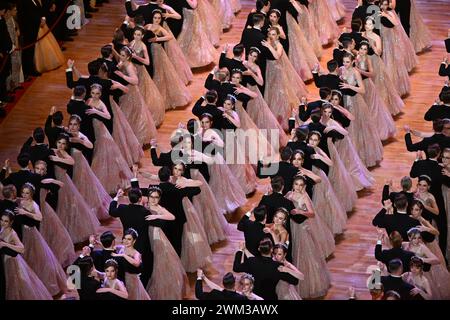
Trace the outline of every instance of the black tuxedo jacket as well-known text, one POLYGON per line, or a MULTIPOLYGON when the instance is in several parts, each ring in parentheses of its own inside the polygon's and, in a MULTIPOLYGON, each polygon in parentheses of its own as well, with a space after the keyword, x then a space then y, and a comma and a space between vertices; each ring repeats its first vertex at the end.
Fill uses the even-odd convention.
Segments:
POLYGON ((231 58, 226 57, 226 54, 222 52, 220 56, 219 63, 219 68, 227 68, 231 74, 234 69, 239 69, 243 72, 247 70, 247 69, 242 62, 233 58, 229 59, 231 58))
POLYGON ((260 241, 266 238, 272 238, 270 234, 264 232, 265 225, 261 223, 250 220, 248 216, 244 215, 239 222, 237 228, 240 231, 244 232, 245 243, 247 250, 255 256, 259 256, 260 254, 258 250, 259 245, 260 241))
POLYGON ((71 99, 67 105, 66 111, 71 115, 78 115, 81 119, 80 130, 93 144, 95 141, 95 136, 93 124, 93 117, 85 112, 91 108, 87 105, 86 105, 84 101, 79 101, 71 99))
POLYGON ((4 186, 9 184, 13 184, 16 188, 18 193, 19 194, 22 187, 25 183, 29 182, 30 183, 34 185, 32 186, 37 186, 40 184, 41 178, 39 175, 34 173, 29 170, 23 170, 21 169, 16 172, 11 173, 7 178, 5 178, 6 174, 6 172, 3 168, 0 173, 0 180, 4 186))
POLYGON ((327 87, 333 90, 340 90, 339 85, 341 82, 341 80, 338 75, 331 74, 321 75, 320 75, 316 72, 312 72, 315 85, 319 88, 323 87, 327 87))
MULTIPOLYGON (((160 9, 158 4, 155 2, 150 2, 144 5, 139 5, 137 9, 135 10, 134 11, 131 5, 131 1, 126 1, 125 4, 127 15, 131 17, 135 17, 137 15, 142 15, 144 18, 146 24, 150 24, 152 23, 153 11, 156 9, 160 9)), ((160 22, 162 24, 164 20, 160 22)))
POLYGON ((432 121, 437 119, 441 119, 450 118, 450 105, 439 105, 433 104, 427 111, 424 116, 424 119, 428 121, 432 121))
POLYGON ((409 36, 410 32, 410 19, 411 5, 411 1, 409 0, 401 0, 396 3, 395 11, 396 11, 400 18, 400 21, 404 29, 408 36, 409 36))
POLYGON ((282 161, 278 163, 278 172, 274 174, 270 175, 266 175, 262 173, 262 169, 263 167, 262 163, 258 160, 257 169, 257 177, 260 178, 264 178, 276 176, 280 176, 282 177, 284 181, 284 185, 283 194, 285 194, 289 191, 292 190, 293 179, 296 174, 297 174, 298 170, 290 163, 282 161))
POLYGON ((102 92, 101 99, 107 108, 111 116, 111 120, 103 120, 106 126, 110 133, 112 133, 113 124, 113 120, 114 114, 113 114, 110 102, 111 88, 113 84, 110 79, 103 79, 97 76, 92 76, 92 75, 87 78, 82 77, 75 81, 73 79, 73 71, 66 71, 66 79, 67 87, 71 89, 76 86, 81 85, 86 88, 86 101, 90 96, 90 88, 92 84, 100 84, 102 87, 102 92))
POLYGON ((381 283, 383 284, 383 288, 384 292, 385 293, 389 291, 394 291, 400 294, 401 298, 401 300, 413 300, 420 299, 420 294, 415 297, 411 296, 410 292, 414 287, 414 286, 406 282, 400 277, 394 277, 390 275, 388 276, 382 276, 381 279, 381 283))
POLYGON ((52 116, 49 115, 46 120, 44 129, 49 143, 49 147, 52 148, 56 148, 56 140, 59 134, 64 133, 65 133, 65 129, 62 127, 53 126, 52 123, 52 116))
POLYGON ((38 160, 42 160, 48 163, 49 161, 48 157, 51 155, 51 150, 50 150, 48 145, 43 143, 42 144, 38 144, 32 145, 33 139, 32 137, 29 137, 22 147, 20 151, 20 154, 26 153, 30 155, 30 161, 32 162, 33 166, 38 160))
POLYGON ((412 143, 411 134, 406 132, 405 136, 405 140, 406 146, 408 151, 413 152, 421 150, 427 152, 427 151, 428 146, 438 143, 442 151, 445 148, 450 147, 450 138, 445 136, 445 135, 439 133, 435 133, 433 136, 424 138, 422 141, 416 143, 412 143))
MULTIPOLYGON (((450 80, 450 65, 447 65, 447 68, 446 66, 443 62, 442 64, 441 62, 440 67, 438 72, 439 76, 443 76, 443 77, 447 76, 450 80)), ((446 40, 446 45, 448 40, 449 43, 449 48, 450 46, 450 38, 446 40)), ((449 49, 447 49, 447 52, 449 52, 449 49)))
POLYGON ((215 289, 209 292, 204 292, 203 289, 203 285, 202 280, 197 280, 195 286, 195 295, 198 300, 239 300, 237 301, 245 300, 249 300, 245 296, 238 293, 234 291, 227 290, 225 289, 221 291, 215 289))
POLYGON ((200 118, 204 113, 208 113, 212 115, 213 117, 213 121, 212 128, 220 130, 223 128, 223 111, 219 110, 216 106, 212 104, 208 104, 205 106, 200 105, 203 103, 204 99, 202 96, 195 104, 193 108, 192 109, 192 113, 196 116, 200 118))
MULTIPOLYGON (((268 195, 263 195, 263 196, 259 203, 259 206, 263 205, 266 206, 267 211, 266 222, 267 223, 272 223, 275 212, 278 208, 285 208, 289 213, 292 209, 296 208, 295 207, 292 201, 284 197, 282 193, 273 192, 272 194, 268 195)), ((286 226, 288 226, 288 223, 286 223, 286 226)))
POLYGON ((394 231, 398 231, 401 234, 404 241, 409 241, 407 234, 408 230, 421 224, 419 221, 406 214, 395 213, 391 215, 387 214, 385 209, 383 208, 374 218, 372 221, 372 224, 380 228, 385 228, 388 234, 394 231))
POLYGON ((297 150, 301 150, 304 152, 305 156, 303 167, 306 169, 311 170, 312 168, 312 162, 311 155, 316 153, 312 147, 308 146, 306 142, 296 142, 290 141, 292 142, 288 142, 287 147, 291 148, 293 151, 297 150))
POLYGON ((276 287, 278 281, 283 280, 291 284, 296 285, 298 284, 298 279, 289 274, 278 271, 278 267, 282 265, 280 262, 276 262, 272 258, 266 257, 253 257, 246 259, 241 263, 243 251, 238 251, 235 255, 233 266, 233 272, 246 272, 252 274, 255 279, 253 292, 266 300, 277 300, 276 287))
POLYGON ((409 265, 410 261, 413 256, 415 256, 415 253, 401 249, 402 248, 395 248, 386 250, 382 250, 382 245, 378 243, 375 247, 375 257, 377 260, 382 262, 388 267, 390 261, 394 259, 399 259, 402 261, 403 267, 404 272, 408 272, 410 270, 409 265))

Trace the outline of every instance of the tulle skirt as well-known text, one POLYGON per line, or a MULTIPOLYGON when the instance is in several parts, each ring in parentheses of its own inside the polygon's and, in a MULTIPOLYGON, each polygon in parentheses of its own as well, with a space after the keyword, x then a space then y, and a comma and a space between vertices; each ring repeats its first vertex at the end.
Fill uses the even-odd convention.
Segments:
POLYGON ((313 166, 312 171, 321 178, 321 182, 315 185, 313 195, 312 201, 314 205, 316 214, 321 216, 323 221, 332 232, 335 235, 342 234, 345 230, 347 219, 346 211, 345 211, 336 195, 334 190, 326 174, 320 169, 313 166))
MULTIPOLYGON (((401 24, 399 24, 393 28, 395 33, 396 37, 400 44, 402 49, 400 52, 403 56, 403 62, 408 72, 410 72, 417 66, 418 62, 418 58, 416 54, 412 43, 401 24)), ((399 22, 401 20, 397 17, 399 22)), ((395 15, 395 11, 394 12, 395 15)))
POLYGON ((444 200, 445 206, 445 210, 447 214, 447 225, 448 230, 447 237, 447 254, 446 252, 447 259, 450 259, 450 223, 448 223, 449 220, 450 222, 450 188, 444 185, 442 185, 442 192, 444 200))
POLYGON ((409 94, 411 87, 408 71, 405 65, 403 60, 404 58, 402 52, 402 44, 393 29, 394 28, 388 28, 381 26, 381 35, 383 50, 382 58, 385 64, 386 68, 390 73, 392 81, 400 96, 403 96, 409 94))
POLYGON ((199 17, 203 28, 210 42, 216 47, 220 45, 220 37, 222 33, 222 22, 221 18, 218 13, 213 6, 208 0, 201 0, 197 2, 198 4, 196 10, 198 11, 199 17))
POLYGON ((99 220, 105 220, 110 218, 108 211, 109 209, 109 205, 112 200, 97 177, 92 170, 81 151, 73 148, 72 155, 75 162, 73 170, 73 176, 72 181, 82 195, 89 207, 96 215, 99 220))
POLYGON ((143 285, 140 279, 138 274, 134 274, 126 272, 125 275, 125 282, 126 288, 128 292, 128 300, 151 300, 150 296, 149 295, 143 285))
POLYGON ((384 102, 386 106, 390 113, 394 116, 400 113, 404 107, 404 103, 401 98, 397 91, 396 87, 393 82, 390 75, 387 71, 384 62, 378 55, 374 54, 368 56, 371 61, 373 66, 373 70, 374 76, 373 81, 376 87, 381 98, 384 102))
POLYGON ((340 156, 331 138, 328 138, 327 142, 330 155, 330 159, 332 160, 333 164, 330 168, 328 177, 335 194, 343 209, 347 212, 352 211, 358 197, 356 191, 353 181, 352 177, 349 172, 345 167, 343 161, 340 156))
POLYGON ((302 299, 299 294, 297 288, 293 285, 286 282, 282 280, 280 280, 277 285, 276 287, 276 291, 278 298, 278 300, 302 300, 302 299))
POLYGON ((305 85, 294 69, 283 50, 282 56, 277 60, 267 60, 266 79, 265 77, 266 85, 264 98, 272 112, 285 131, 288 131, 288 120, 291 116, 292 108, 297 107, 300 103, 302 97, 307 95, 307 91, 305 85))
POLYGON ((206 181, 201 173, 197 170, 191 169, 191 178, 202 182, 203 183, 200 187, 201 191, 198 195, 194 196, 192 202, 199 216, 201 225, 203 226, 209 245, 226 239, 229 231, 229 227, 228 223, 223 215, 226 212, 217 204, 216 198, 209 185, 206 181))
POLYGON ((151 139, 156 137, 157 133, 156 127, 150 111, 143 98, 137 86, 129 85, 129 92, 121 97, 119 101, 119 104, 125 116, 141 146, 147 144, 149 144, 151 139))
POLYGON ((353 143, 349 136, 345 136, 344 139, 336 141, 335 145, 345 167, 350 174, 356 191, 359 191, 365 188, 370 188, 375 182, 375 180, 370 172, 369 172, 359 156, 353 143))
POLYGON ((117 192, 118 187, 125 189, 130 188, 130 180, 132 177, 131 171, 121 153, 117 145, 103 123, 94 118, 93 122, 96 139, 94 147, 94 153, 91 168, 106 191, 110 194, 117 192))
POLYGON ((94 212, 89 207, 82 196, 77 189, 70 178, 64 170, 57 166, 55 166, 55 173, 56 179, 64 183, 64 186, 59 190, 57 212, 59 218, 71 237, 73 243, 80 243, 89 239, 89 236, 96 233, 96 229, 100 224, 94 212))
POLYGON ((4 255, 3 257, 4 270, 5 274, 6 300, 53 300, 51 295, 45 286, 35 273, 24 260, 20 254, 15 257, 4 255))
POLYGON ((138 87, 141 94, 152 116, 155 126, 161 125, 163 121, 165 116, 165 112, 166 108, 165 101, 158 88, 148 73, 147 69, 142 65, 136 64, 137 73, 139 82, 138 87))
POLYGON ((141 158, 145 156, 141 145, 133 131, 124 114, 120 108, 114 100, 110 98, 111 102, 111 105, 114 116, 113 121, 113 138, 119 148, 122 155, 130 168, 134 163, 139 163, 141 158))
POLYGON ((38 230, 34 227, 23 226, 23 243, 25 248, 25 252, 23 256, 28 265, 32 267, 36 274, 43 283, 51 295, 54 296, 67 290, 66 275, 59 262, 38 230))
POLYGON ((308 42, 305 37, 304 32, 300 27, 296 20, 288 13, 287 14, 288 35, 289 41, 289 59, 298 75, 300 76, 303 81, 307 81, 313 78, 311 70, 313 69, 314 65, 318 63, 318 60, 311 45, 308 42))
MULTIPOLYGON (((178 75, 184 84, 187 85, 193 80, 193 74, 191 70, 187 59, 182 51, 178 42, 174 36, 172 39, 164 43, 164 48, 178 75)), ((165 30, 169 32, 169 34, 173 36, 171 31, 166 22, 164 22, 163 26, 165 30)))
POLYGON ((154 256, 152 276, 148 284, 146 289, 150 296, 154 300, 181 300, 184 296, 186 292, 187 278, 185 271, 178 256, 163 231, 159 228, 149 226, 148 234, 154 256))
POLYGON ((231 5, 231 1, 229 0, 210 0, 215 10, 218 14, 221 19, 222 25, 222 29, 229 29, 231 26, 232 22, 234 18, 234 13, 231 5))
POLYGON ((251 91, 256 92, 258 96, 252 99, 248 102, 246 111, 248 115, 253 121, 257 128, 262 129, 266 129, 267 131, 266 139, 272 147, 275 152, 278 152, 279 148, 287 145, 289 139, 284 131, 282 127, 275 117, 268 106, 261 93, 258 87, 249 85, 248 87, 251 91))
POLYGON ((365 91, 363 97, 369 109, 371 117, 366 120, 373 119, 375 122, 375 126, 378 132, 379 136, 382 141, 386 140, 391 137, 395 136, 396 132, 396 127, 393 119, 384 102, 381 97, 378 93, 378 91, 373 82, 369 77, 363 80, 365 91))
POLYGON ((218 53, 209 39, 207 35, 204 27, 200 20, 198 10, 192 10, 184 8, 183 11, 183 15, 184 19, 181 33, 178 37, 178 42, 182 51, 187 59, 188 63, 191 68, 197 68, 209 65, 210 64, 218 59, 218 53))
MULTIPOLYGON (((63 225, 51 206, 45 201, 45 196, 41 196, 40 207, 43 218, 40 224, 40 233, 51 249, 60 265, 66 267, 73 263, 76 259, 76 255, 71 238, 65 227, 63 225)), ((41 189, 41 194, 46 193, 44 189, 41 189)))
POLYGON ((215 164, 209 165, 210 177, 209 185, 214 193, 218 204, 222 211, 229 213, 234 212, 238 208, 246 203, 246 196, 244 191, 237 180, 231 172, 229 168, 225 163, 221 155, 216 154, 214 158, 215 164))
POLYGON ((431 34, 428 28, 424 22, 419 12, 416 7, 415 0, 411 0, 410 19, 410 39, 413 45, 415 52, 418 53, 422 51, 431 47, 432 45, 432 39, 431 34))
POLYGON ((312 16, 313 21, 317 31, 318 29, 320 39, 322 45, 326 45, 331 42, 338 38, 340 32, 335 20, 332 14, 329 6, 327 0, 316 0, 310 3, 308 7, 312 16))
POLYGON ((316 29, 311 12, 306 6, 300 5, 301 10, 298 14, 298 19, 300 28, 304 31, 305 36, 308 42, 313 49, 315 54, 318 59, 322 56, 323 52, 322 44, 319 36, 318 29, 316 29))
POLYGON ((187 222, 184 225, 183 230, 182 245, 181 262, 186 272, 194 272, 199 268, 205 267, 211 260, 212 254, 204 228, 200 221, 199 214, 187 196, 182 199, 183 207, 186 217, 187 222))
POLYGON ((336 22, 339 21, 345 17, 346 13, 346 8, 344 4, 343 4, 341 0, 327 0, 330 9, 333 17, 336 22))
POLYGON ((189 91, 177 73, 172 63, 169 59, 165 51, 161 45, 155 42, 152 46, 152 58, 154 62, 154 81, 158 88, 165 102, 166 109, 175 108, 180 106, 184 106, 190 103, 192 97, 189 91))
POLYGON ((308 220, 300 224, 298 224, 292 221, 290 225, 292 242, 292 254, 293 264, 305 275, 305 279, 299 282, 297 287, 299 295, 304 299, 325 296, 331 284, 331 277, 324 259, 312 236, 313 231, 309 226, 309 222, 308 220))
POLYGON ((45 37, 38 41, 35 46, 34 61, 36 70, 41 73, 53 70, 58 68, 64 64, 65 60, 64 56, 53 34, 49 30, 48 26, 45 24, 43 27, 39 28, 38 39, 45 35, 45 37))
POLYGON ((432 265, 430 271, 424 273, 425 277, 429 280, 432 291, 432 296, 434 300, 450 300, 450 274, 446 267, 445 261, 439 246, 437 240, 430 243, 425 243, 432 253, 436 255, 440 261, 440 264, 432 265))
POLYGON ((312 236, 321 255, 325 259, 332 255, 335 250, 335 242, 333 234, 331 230, 324 221, 321 216, 321 214, 316 214, 314 218, 308 220, 309 226, 312 232, 312 236))
POLYGON ((363 98, 359 93, 354 96, 344 96, 346 106, 355 118, 351 123, 348 129, 349 134, 363 163, 367 167, 375 166, 383 157, 383 147, 376 127, 376 123, 371 121, 372 117, 369 108, 363 98))

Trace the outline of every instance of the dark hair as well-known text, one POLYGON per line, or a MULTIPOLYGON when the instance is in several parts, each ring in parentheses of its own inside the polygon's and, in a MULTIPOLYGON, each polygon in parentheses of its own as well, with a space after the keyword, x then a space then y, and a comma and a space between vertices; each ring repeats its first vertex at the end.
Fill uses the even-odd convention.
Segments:
POLYGON ((145 20, 143 15, 141 14, 136 15, 134 18, 133 17, 135 25, 141 25, 145 24, 145 20))
POLYGON ((188 130, 190 134, 196 134, 198 130, 198 123, 196 119, 189 119, 187 123, 187 130, 188 130))
POLYGON ((148 189, 148 193, 149 197, 152 193, 156 192, 161 198, 162 192, 162 190, 157 186, 152 185, 151 186, 150 185, 148 189))
POLYGON ((234 289, 235 285, 235 278, 233 274, 234 273, 229 272, 225 274, 223 278, 222 283, 225 289, 232 290, 234 289))
POLYGON ((419 207, 422 211, 424 210, 424 206, 422 202, 419 200, 413 200, 411 203, 411 210, 413 206, 415 206, 419 207))
POLYGON ((138 234, 136 230, 132 228, 128 228, 127 231, 126 229, 123 236, 126 237, 124 236, 129 235, 134 239, 132 240, 136 240, 138 238, 138 234))
POLYGON ((359 18, 353 18, 351 22, 351 29, 353 32, 357 32, 361 31, 362 27, 362 20, 359 18))
POLYGON ((127 46, 123 46, 120 50, 120 52, 124 52, 126 55, 129 61, 130 57, 131 59, 132 53, 131 49, 127 46))
POLYGON ((407 196, 401 193, 396 195, 394 201, 394 205, 397 210, 401 210, 407 208, 408 204, 408 201, 407 196))
POLYGON ((284 181, 283 177, 279 176, 275 176, 271 178, 271 187, 273 191, 274 192, 281 192, 284 186, 284 181))
POLYGON ((233 47, 233 55, 236 56, 241 56, 244 51, 244 45, 242 44, 238 44, 233 47))
POLYGON ((201 120, 205 118, 208 118, 212 123, 213 121, 213 117, 210 113, 206 113, 206 112, 202 114, 201 115, 199 119, 201 120))
POLYGON ((280 153, 280 157, 282 161, 289 161, 291 158, 293 154, 293 152, 291 148, 289 147, 285 147, 281 149, 280 153))
POLYGON ((42 127, 37 127, 39 128, 35 128, 33 132, 33 139, 38 143, 43 143, 45 139, 45 135, 44 130, 42 127))
POLYGON ((144 28, 143 28, 139 26, 138 26, 134 28, 133 33, 133 35, 136 31, 140 31, 142 34, 143 36, 145 32, 144 28))
POLYGON ((399 271, 402 270, 403 266, 403 264, 401 260, 397 258, 396 259, 390 260, 388 265, 388 269, 390 273, 394 273, 399 271))
POLYGON ((253 213, 256 222, 263 222, 266 217, 267 211, 266 206, 262 205, 256 207, 253 209, 253 213))
POLYGON ((183 169, 183 172, 187 171, 186 170, 186 164, 181 160, 176 160, 173 164, 171 168, 171 172, 173 172, 173 171, 175 167, 175 166, 180 165, 182 165, 183 169))
POLYGON ((171 175, 171 171, 169 167, 165 166, 161 168, 160 168, 158 172, 158 176, 161 182, 165 182, 169 181, 171 175))
POLYGON ((205 98, 208 103, 213 104, 215 103, 218 97, 217 91, 215 90, 208 90, 205 95, 205 98))
POLYGON ((333 59, 327 62, 327 68, 329 72, 334 72, 338 67, 339 66, 337 61, 333 59))
POLYGON ((269 15, 273 13, 275 13, 278 18, 282 17, 281 16, 280 10, 276 9, 272 9, 269 11, 269 15))
POLYGON ((256 47, 251 47, 249 50, 248 54, 250 55, 251 54, 256 52, 258 56, 256 59, 257 62, 261 53, 260 49, 259 49, 256 47))
POLYGON ((417 256, 413 256, 412 258, 411 256, 410 265, 409 263, 410 268, 415 267, 419 268, 419 269, 423 270, 424 262, 421 258, 417 256))
POLYGON ((295 137, 296 137, 298 141, 305 141, 308 136, 309 132, 309 127, 304 125, 297 128, 296 127, 295 133, 295 137))
POLYGON ((441 150, 439 144, 431 144, 433 145, 429 145, 427 149, 427 154, 429 158, 435 158, 439 156, 441 152, 441 150))
POLYGON ((342 101, 343 97, 341 92, 337 90, 332 90, 332 92, 331 97, 333 98, 334 96, 338 96, 339 98, 339 105, 342 105, 342 101))
POLYGON ((11 224, 13 222, 15 218, 15 214, 10 210, 7 209, 3 211, 0 216, 1 217, 5 216, 9 218, 11 224))
POLYGON ((138 188, 132 188, 128 193, 128 197, 131 203, 134 204, 138 202, 142 197, 142 193, 140 189, 138 188))
MULTIPOLYGON (((321 119, 321 110, 319 107, 311 112, 310 117, 313 123, 319 123, 321 119)), ((314 131, 316 134, 319 133, 321 139, 321 135, 318 131, 314 131)), ((312 132, 310 132, 309 136, 310 136, 312 132)))
POLYGON ((276 209, 274 213, 274 217, 277 213, 283 213, 285 215, 285 219, 284 224, 285 224, 289 216, 289 214, 288 210, 283 207, 280 207, 276 209))
POLYGON ((401 248, 403 240, 402 235, 397 231, 392 231, 389 236, 390 242, 393 248, 396 249, 401 248))
POLYGON ((102 242, 103 247, 105 247, 106 248, 111 246, 116 237, 114 235, 111 231, 105 231, 105 232, 101 234, 100 239, 101 244, 102 242))
POLYGON ((258 14, 254 14, 252 18, 253 26, 257 25, 264 21, 265 18, 264 15, 257 13, 258 14))
POLYGON ((329 96, 330 96, 332 92, 330 88, 326 87, 321 87, 319 90, 319 94, 321 99, 325 99, 329 96))
POLYGON ((114 32, 113 39, 113 43, 118 43, 122 42, 125 38, 124 32, 121 29, 117 28, 116 29, 114 32))
POLYGON ((306 180, 305 176, 302 175, 298 175, 294 177, 293 182, 293 186, 297 180, 300 180, 304 182, 304 183, 306 187, 307 182, 307 178, 306 180))
POLYGON ((258 249, 261 254, 263 255, 267 255, 271 254, 272 248, 273 250, 273 245, 272 241, 268 238, 264 238, 264 239, 260 241, 258 249))
POLYGON ((275 244, 273 248, 273 252, 274 251, 278 249, 281 249, 282 250, 284 255, 286 255, 288 251, 288 249, 286 245, 279 243, 277 244, 275 244))
POLYGON ((69 119, 69 124, 72 121, 76 121, 79 125, 81 122, 82 121, 80 116, 76 114, 72 114, 74 115, 71 115, 69 119))
POLYGON ((12 197, 13 195, 17 195, 17 191, 15 186, 11 184, 4 186, 2 192, 3 197, 8 199, 12 197))
POLYGON ((97 59, 88 63, 88 70, 89 74, 93 76, 98 75, 102 62, 97 59))
POLYGON ((302 150, 298 149, 293 151, 290 161, 291 159, 291 163, 295 158, 295 155, 298 154, 300 154, 304 160, 305 156, 305 154, 302 150))
POLYGON ((443 90, 439 95, 439 99, 443 102, 445 103, 443 104, 449 104, 450 102, 450 90, 443 90))
POLYGON ((104 45, 101 49, 101 54, 103 58, 108 58, 112 53, 112 46, 110 45, 104 45))
POLYGON ((76 86, 73 90, 73 94, 75 98, 82 98, 86 93, 86 88, 84 86, 80 85, 78 86, 76 86))
POLYGON ((412 181, 410 177, 408 176, 404 176, 401 180, 401 186, 403 191, 408 191, 412 186, 412 181))
POLYGON ((30 161, 30 154, 26 153, 20 153, 17 158, 17 161, 20 167, 23 168, 27 167, 30 161))
POLYGON ((351 38, 347 37, 343 39, 342 39, 341 43, 342 43, 343 48, 347 48, 352 44, 354 40, 351 38))
POLYGON ((431 178, 429 176, 425 175, 420 175, 418 178, 418 182, 424 181, 430 186, 432 182, 431 178))
POLYGON ((345 54, 344 52, 343 59, 346 58, 350 58, 351 61, 354 61, 355 58, 354 55, 348 52, 346 52, 345 54))
POLYGON ((116 260, 112 259, 107 259, 109 260, 106 260, 104 267, 105 270, 110 267, 112 267, 117 271, 119 266, 116 260))
POLYGON ((268 5, 269 4, 269 0, 257 0, 256 3, 256 11, 260 12, 263 7, 268 5))
POLYGON ((52 116, 52 120, 54 124, 58 126, 62 125, 64 117, 63 118, 63 113, 60 111, 56 111, 52 116))
POLYGON ((94 259, 90 256, 84 256, 84 257, 77 259, 76 264, 80 269, 81 276, 88 277, 94 265, 93 260, 94 259))
POLYGON ((66 141, 66 150, 69 146, 69 136, 65 133, 62 133, 58 134, 56 141, 57 142, 63 139, 66 141))
POLYGON ((436 132, 442 132, 444 125, 444 123, 442 119, 437 119, 433 120, 433 130, 436 132))

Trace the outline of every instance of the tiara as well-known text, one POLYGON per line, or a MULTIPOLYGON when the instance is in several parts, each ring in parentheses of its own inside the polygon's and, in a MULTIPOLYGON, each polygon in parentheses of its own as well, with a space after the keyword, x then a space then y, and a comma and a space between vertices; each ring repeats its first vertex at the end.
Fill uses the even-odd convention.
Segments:
POLYGON ((332 90, 332 93, 336 93, 342 97, 342 92, 339 90, 332 90))
POLYGON ((232 73, 241 73, 242 75, 243 71, 241 69, 237 68, 233 69, 232 68, 232 73))
POLYGON ((430 183, 432 181, 431 177, 427 175, 420 175, 419 177, 419 181, 421 179, 425 179, 429 181, 430 183))
POLYGON ((257 53, 261 53, 260 49, 256 47, 250 47, 250 51, 252 51, 253 50, 259 52, 257 53))
POLYGON ((322 138, 322 134, 318 131, 314 130, 309 133, 311 134, 309 135, 316 134, 320 137, 318 138, 322 138))
POLYGON ((227 94, 227 98, 226 96, 227 99, 232 101, 233 104, 235 104, 237 100, 237 99, 234 95, 230 94, 227 94))
POLYGON ((135 233, 137 238, 139 235, 139 234, 135 229, 130 227, 131 228, 126 229, 129 231, 131 231, 135 233))
POLYGON ((152 13, 157 12, 162 13, 161 9, 156 9, 152 11, 152 13))
POLYGON ((277 9, 271 9, 271 11, 277 12, 281 17, 281 11, 277 9))
POLYGON ((32 183, 28 182, 24 184, 22 188, 23 190, 23 187, 26 187, 32 190, 33 194, 35 191, 35 187, 32 183))
POLYGON ((102 90, 102 86, 100 84, 96 83, 92 84, 90 87, 91 89, 96 88, 100 88, 98 89, 102 90))
POLYGON ((160 187, 158 186, 150 186, 148 189, 149 192, 160 191, 158 192, 162 193, 162 191, 160 187))

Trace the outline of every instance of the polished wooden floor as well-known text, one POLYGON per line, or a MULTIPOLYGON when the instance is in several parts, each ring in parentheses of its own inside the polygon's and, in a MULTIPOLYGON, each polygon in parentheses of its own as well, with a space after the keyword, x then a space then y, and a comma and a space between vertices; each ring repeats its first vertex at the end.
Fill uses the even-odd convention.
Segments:
MULTIPOLYGON (((360 193, 358 202, 353 213, 349 215, 347 230, 337 241, 336 251, 328 263, 332 276, 332 285, 325 299, 347 299, 348 286, 354 286, 360 299, 369 298, 366 288, 367 267, 375 263, 373 251, 376 240, 376 230, 371 224, 371 219, 380 207, 381 189, 385 180, 392 177, 396 184, 402 175, 407 175, 415 155, 406 151, 403 138, 403 125, 409 124, 415 129, 431 131, 431 124, 423 122, 423 114, 435 98, 445 80, 437 75, 439 65, 446 53, 443 42, 450 27, 449 0, 417 0, 418 7, 433 36, 433 46, 431 50, 419 56, 419 65, 411 75, 412 88, 410 96, 405 99, 406 106, 403 114, 397 117, 396 122, 398 132, 396 138, 386 143, 384 150, 384 158, 380 166, 371 170, 377 182, 374 188, 360 193)), ((64 66, 57 70, 43 75, 35 81, 0 126, 0 161, 9 158, 14 162, 22 144, 27 138, 35 127, 43 125, 51 106, 55 105, 60 110, 64 110, 71 93, 65 84, 64 66)), ((100 47, 111 41, 114 28, 122 22, 125 12, 123 0, 110 0, 79 33, 75 42, 66 43, 65 57, 73 59, 80 70, 87 74, 86 63, 100 55, 100 47)), ((244 207, 228 217, 232 230, 228 240, 213 247, 213 262, 206 270, 206 274, 215 282, 220 283, 222 274, 231 270, 234 253, 243 237, 236 229, 236 223, 244 212, 258 202, 265 190, 266 182, 261 181, 256 192, 244 207)), ((190 107, 168 112, 164 122, 158 131, 159 146, 168 146, 168 138, 179 122, 184 122, 191 117, 190 107)), ((234 19, 232 28, 222 36, 221 43, 238 43, 247 14, 254 4, 252 0, 241 0, 243 4, 242 10, 234 19)), ((195 100, 204 93, 203 82, 212 67, 195 71, 195 79, 189 87, 195 100)), ((347 10, 347 15, 340 26, 349 26, 351 13, 357 1, 344 0, 347 10)), ((109 228, 119 235, 121 231, 118 221, 111 221, 101 227, 100 233, 109 228)), ((154 172, 158 169, 151 166, 148 153, 142 163, 145 169, 154 172)), ((331 48, 327 48, 321 62, 323 69, 331 55, 331 48)), ((308 87, 312 99, 319 91, 310 83, 308 87)), ((193 298, 193 283, 195 276, 190 274, 191 286, 187 298, 193 298)))

